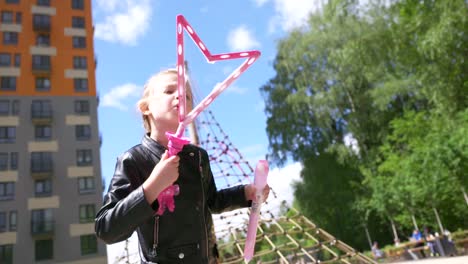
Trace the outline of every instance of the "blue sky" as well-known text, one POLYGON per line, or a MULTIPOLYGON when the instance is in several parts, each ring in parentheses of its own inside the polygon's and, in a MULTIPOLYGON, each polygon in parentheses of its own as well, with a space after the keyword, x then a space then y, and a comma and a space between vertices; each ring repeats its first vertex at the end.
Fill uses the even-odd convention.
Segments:
MULTIPOLYGON (((116 157, 130 147, 140 142, 143 132, 141 120, 135 105, 141 94, 143 85, 150 76, 158 71, 176 65, 176 56, 175 19, 178 14, 183 14, 212 53, 229 52, 256 49, 262 51, 262 56, 232 85, 213 102, 210 108, 232 141, 249 160, 259 160, 267 154, 268 142, 265 131, 266 119, 264 112, 264 101, 258 89, 275 75, 272 66, 276 51, 276 43, 292 28, 302 24, 308 12, 316 8, 312 0, 255 0, 233 1, 210 1, 206 0, 186 1, 116 0, 93 0, 93 22, 95 26, 95 37, 94 42, 97 61, 96 79, 98 93, 100 97, 99 114, 99 128, 103 138, 101 153, 102 174, 107 185, 112 175, 116 157)), ((211 91, 216 83, 228 76, 244 60, 233 60, 209 64, 185 32, 185 57, 189 64, 197 96, 200 100, 211 91)))

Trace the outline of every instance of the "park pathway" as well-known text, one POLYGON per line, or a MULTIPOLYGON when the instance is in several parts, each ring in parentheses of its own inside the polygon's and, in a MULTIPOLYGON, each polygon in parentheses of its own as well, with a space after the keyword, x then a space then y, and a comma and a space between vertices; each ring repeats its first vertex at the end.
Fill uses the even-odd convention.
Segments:
POLYGON ((468 256, 457 256, 459 257, 430 258, 426 259, 409 261, 399 262, 394 262, 391 264, 468 264, 468 256))

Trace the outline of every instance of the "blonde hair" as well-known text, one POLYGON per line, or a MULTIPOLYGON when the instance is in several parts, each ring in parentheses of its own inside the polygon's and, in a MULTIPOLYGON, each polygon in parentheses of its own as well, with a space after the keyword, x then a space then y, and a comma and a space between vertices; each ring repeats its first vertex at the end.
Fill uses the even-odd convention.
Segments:
MULTIPOLYGON (((152 94, 152 86, 150 84, 160 77, 166 75, 173 75, 177 76, 178 72, 176 68, 171 68, 159 72, 150 77, 147 81, 144 86, 143 93, 141 99, 137 103, 137 107, 142 114, 143 123, 146 133, 151 133, 151 127, 149 117, 143 113, 148 107, 148 99, 152 94)), ((185 77, 186 83, 185 85, 192 95, 192 88, 190 79, 187 73, 185 77)), ((191 102, 193 105, 193 96, 191 96, 191 102)), ((187 72, 187 68, 186 70, 185 72, 187 72)))

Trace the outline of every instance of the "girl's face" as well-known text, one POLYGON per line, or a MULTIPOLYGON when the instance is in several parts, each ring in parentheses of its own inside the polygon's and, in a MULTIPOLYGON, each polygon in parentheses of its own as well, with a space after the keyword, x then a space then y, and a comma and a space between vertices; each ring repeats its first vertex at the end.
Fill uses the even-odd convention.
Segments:
MULTIPOLYGON (((163 74, 152 79, 149 84, 150 94, 147 100, 148 109, 143 113, 149 116, 155 124, 156 129, 160 127, 160 128, 174 133, 178 126, 178 110, 179 104, 177 86, 177 73, 166 73, 168 74, 163 74)), ((192 97, 190 89, 187 86, 186 97, 187 95, 186 104, 187 112, 192 109, 192 97)))

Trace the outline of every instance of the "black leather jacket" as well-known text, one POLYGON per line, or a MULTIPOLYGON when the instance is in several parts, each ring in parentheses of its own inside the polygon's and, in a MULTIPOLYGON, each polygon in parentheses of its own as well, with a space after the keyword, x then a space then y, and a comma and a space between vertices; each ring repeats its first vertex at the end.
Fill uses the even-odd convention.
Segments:
POLYGON ((96 215, 95 224, 95 231, 97 236, 108 244, 126 240, 136 229, 139 240, 140 256, 143 263, 216 263, 217 251, 212 218, 212 214, 249 206, 249 201, 245 201, 244 188, 243 184, 222 190, 217 191, 210 167, 208 155, 205 150, 193 145, 186 145, 180 153, 179 177, 176 183, 180 188, 180 194, 175 197, 175 211, 171 213, 167 211, 160 217, 155 214, 158 207, 157 199, 151 206, 146 200, 141 186, 150 174, 164 152, 165 148, 145 134, 141 144, 134 146, 118 158, 114 175, 110 184, 108 192, 104 197, 103 206, 96 215))

